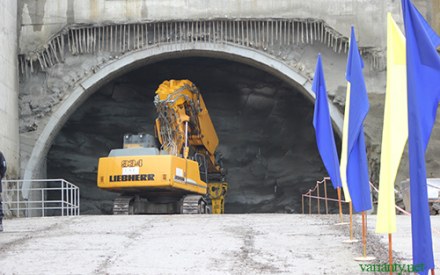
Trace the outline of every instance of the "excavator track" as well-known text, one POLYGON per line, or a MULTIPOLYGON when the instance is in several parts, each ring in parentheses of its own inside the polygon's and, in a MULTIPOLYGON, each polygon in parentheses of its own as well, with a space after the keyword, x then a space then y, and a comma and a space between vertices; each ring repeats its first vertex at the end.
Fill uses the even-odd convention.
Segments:
MULTIPOLYGON (((135 205, 139 204, 138 198, 134 196, 121 196, 114 199, 113 210, 113 215, 132 215, 136 213, 153 213, 172 214, 176 212, 157 212, 156 213, 157 209, 153 210, 153 212, 144 212, 139 209, 135 210, 135 205), (138 200, 138 203, 135 203, 135 200, 138 200)), ((210 214, 210 209, 207 204, 207 203, 203 197, 199 195, 186 195, 180 202, 180 214, 210 214)))
POLYGON ((134 197, 132 196, 119 196, 121 197, 117 197, 114 201, 113 208, 113 215, 130 215, 134 214, 133 203, 134 197))
POLYGON ((182 215, 183 214, 207 214, 209 213, 209 209, 206 202, 201 195, 188 195, 183 198, 181 210, 182 215))

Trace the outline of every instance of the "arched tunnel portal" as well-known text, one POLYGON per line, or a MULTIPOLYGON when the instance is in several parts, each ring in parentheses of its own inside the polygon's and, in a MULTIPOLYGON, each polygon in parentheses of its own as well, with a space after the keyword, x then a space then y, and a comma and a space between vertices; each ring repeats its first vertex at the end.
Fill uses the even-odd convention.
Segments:
MULTIPOLYGON (((87 214, 111 213, 112 199, 118 194, 100 190, 96 186, 97 164, 99 157, 106 156, 112 148, 121 148, 123 134, 143 132, 153 134, 155 111, 153 100, 155 89, 165 79, 190 79, 198 86, 204 98, 220 140, 219 150, 223 157, 228 173, 227 177, 230 187, 226 203, 226 213, 261 212, 300 212, 301 194, 308 190, 316 180, 327 175, 317 151, 312 121, 313 117, 313 98, 310 81, 281 62, 261 53, 235 46, 221 45, 220 50, 203 44, 203 50, 193 45, 177 51, 170 45, 132 53, 105 67, 81 84, 77 93, 73 92, 51 118, 38 140, 47 142, 37 142, 25 173, 31 174, 33 170, 39 169, 35 162, 39 156, 47 159, 47 178, 64 178, 78 185, 81 190, 81 212, 87 214)), ((336 128, 336 134, 340 132, 342 121, 340 113, 331 105, 331 115, 336 128)))

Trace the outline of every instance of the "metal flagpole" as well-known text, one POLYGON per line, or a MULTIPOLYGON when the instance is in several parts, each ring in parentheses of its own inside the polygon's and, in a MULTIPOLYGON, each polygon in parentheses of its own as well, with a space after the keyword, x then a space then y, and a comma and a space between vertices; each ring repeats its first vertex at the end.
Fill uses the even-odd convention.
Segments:
POLYGON ((392 249, 392 234, 390 233, 388 234, 389 246, 389 259, 390 271, 390 275, 394 274, 393 273, 393 267, 392 269, 393 264, 392 249))
POLYGON ((344 225, 348 224, 347 222, 343 222, 342 206, 341 197, 341 188, 339 187, 337 187, 338 202, 339 208, 339 212, 340 222, 335 224, 338 225, 344 225))
POLYGON ((352 226, 353 228, 352 213, 353 215, 352 206, 352 201, 350 201, 349 204, 349 225, 350 239, 342 241, 345 243, 353 243, 358 242, 358 240, 353 238, 353 233, 352 226))
POLYGON ((366 213, 364 210, 362 213, 362 234, 363 252, 363 256, 355 258, 354 260, 359 261, 372 261, 376 259, 376 258, 371 256, 367 256, 366 251, 366 246, 367 228, 367 224, 366 213))

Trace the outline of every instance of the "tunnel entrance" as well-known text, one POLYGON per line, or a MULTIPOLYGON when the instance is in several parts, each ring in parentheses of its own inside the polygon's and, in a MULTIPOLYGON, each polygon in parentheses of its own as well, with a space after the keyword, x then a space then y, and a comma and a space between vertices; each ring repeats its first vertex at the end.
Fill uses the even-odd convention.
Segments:
POLYGON ((73 114, 56 137, 47 157, 47 174, 49 178, 64 178, 78 185, 81 190, 81 214, 104 214, 111 213, 112 203, 117 194, 96 188, 96 175, 98 158, 107 155, 112 148, 121 148, 123 134, 143 132, 153 134, 154 120, 156 115, 153 100, 155 90, 164 79, 189 79, 194 82, 202 93, 220 140, 219 151, 223 156, 224 164, 228 171, 229 191, 225 207, 227 213, 301 212, 301 194, 308 190, 316 180, 327 174, 317 151, 312 123, 313 115, 313 103, 291 85, 268 73, 245 64, 225 60, 202 57, 190 57, 167 60, 151 64, 125 74, 112 80, 97 91, 73 114))

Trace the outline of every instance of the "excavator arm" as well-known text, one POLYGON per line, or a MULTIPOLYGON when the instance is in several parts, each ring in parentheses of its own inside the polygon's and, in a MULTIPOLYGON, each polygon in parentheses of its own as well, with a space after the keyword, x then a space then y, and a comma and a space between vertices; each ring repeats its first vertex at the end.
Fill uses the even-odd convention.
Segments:
POLYGON ((156 91, 155 104, 158 116, 156 120, 156 134, 162 147, 169 155, 181 155, 188 159, 190 148, 192 152, 192 156, 196 153, 204 155, 208 161, 208 173, 223 173, 221 165, 217 161, 215 153, 219 142, 216 132, 202 97, 195 85, 190 80, 169 80, 162 83, 156 91))

